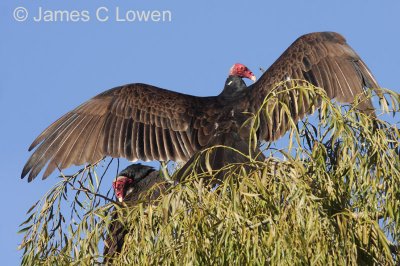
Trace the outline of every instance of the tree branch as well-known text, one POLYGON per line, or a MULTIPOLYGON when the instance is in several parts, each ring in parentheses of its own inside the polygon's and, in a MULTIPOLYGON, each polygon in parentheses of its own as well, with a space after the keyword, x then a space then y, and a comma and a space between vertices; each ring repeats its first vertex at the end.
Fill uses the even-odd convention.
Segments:
POLYGON ((67 183, 72 187, 73 190, 80 191, 85 192, 83 193, 94 195, 95 197, 99 197, 109 201, 115 204, 120 205, 120 203, 101 194, 93 192, 89 189, 84 186, 81 182, 82 181, 78 181, 80 188, 77 188, 70 182, 67 183))

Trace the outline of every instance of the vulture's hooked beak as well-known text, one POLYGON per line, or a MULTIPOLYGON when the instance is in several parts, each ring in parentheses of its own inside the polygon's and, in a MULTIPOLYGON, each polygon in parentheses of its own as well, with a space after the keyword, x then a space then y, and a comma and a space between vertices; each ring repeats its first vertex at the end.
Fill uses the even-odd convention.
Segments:
POLYGON ((133 180, 124 176, 119 176, 112 184, 116 197, 121 204, 125 199, 128 194, 132 192, 132 188, 130 186, 132 185, 133 181, 133 180))
POLYGON ((250 78, 250 80, 254 81, 252 82, 255 83, 257 79, 255 75, 252 75, 250 78))

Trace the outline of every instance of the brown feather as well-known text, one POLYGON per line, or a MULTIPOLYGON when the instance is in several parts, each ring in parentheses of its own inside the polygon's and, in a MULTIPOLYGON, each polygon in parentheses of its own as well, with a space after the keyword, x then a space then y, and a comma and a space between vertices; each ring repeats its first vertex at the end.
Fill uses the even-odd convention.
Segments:
POLYGON ((158 151, 159 157, 161 161, 167 161, 168 156, 167 156, 166 152, 166 148, 164 144, 163 137, 163 129, 158 127, 156 127, 155 130, 156 143, 157 147, 159 147, 158 151))
POLYGON ((82 138, 80 139, 84 140, 84 141, 80 143, 80 147, 76 149, 80 151, 79 156, 77 160, 77 165, 79 165, 89 161, 89 155, 90 157, 89 151, 94 150, 94 146, 97 140, 98 133, 96 134, 98 130, 102 123, 102 118, 100 117, 95 117, 91 122, 90 124, 84 132, 82 138))

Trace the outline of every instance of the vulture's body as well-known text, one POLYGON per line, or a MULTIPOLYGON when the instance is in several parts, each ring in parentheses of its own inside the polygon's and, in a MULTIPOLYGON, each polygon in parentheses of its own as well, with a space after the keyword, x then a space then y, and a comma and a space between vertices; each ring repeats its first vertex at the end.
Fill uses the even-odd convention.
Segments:
MULTIPOLYGON (((138 203, 139 199, 150 201, 155 199, 170 186, 160 175, 154 168, 147 166, 138 164, 134 164, 129 166, 118 174, 117 180, 113 184, 116 196, 119 201, 124 203, 128 206, 132 206, 138 203), (146 194, 153 186, 158 186, 153 189, 151 194, 146 194)), ((113 258, 116 254, 121 252, 124 242, 124 238, 128 232, 126 228, 128 226, 121 223, 118 219, 118 214, 116 211, 112 217, 112 221, 108 229, 108 233, 105 241, 105 245, 103 253, 104 259, 104 263, 108 265, 112 265, 113 258)))
MULTIPOLYGON (((254 113, 262 106, 264 99, 279 82, 294 79, 302 79, 324 89, 329 97, 344 103, 352 103, 357 95, 361 94, 361 102, 357 108, 368 113, 373 112, 373 106, 363 93, 366 88, 378 88, 378 84, 365 64, 340 34, 329 32, 306 34, 295 41, 270 67, 257 82, 247 87, 242 78, 254 78, 251 72, 242 65, 231 70, 223 91, 217 96, 207 97, 197 97, 138 83, 118 87, 104 92, 91 99, 65 115, 52 124, 35 139, 29 150, 36 148, 22 171, 22 177, 28 175, 28 181, 33 180, 47 164, 43 177, 44 179, 57 168, 64 169, 72 165, 80 165, 86 163, 94 163, 106 156, 126 158, 131 161, 141 160, 178 161, 186 161, 197 152, 212 144, 219 144, 222 135, 228 136, 235 135, 246 143, 249 131, 240 127, 249 116, 245 113, 254 113)), ((260 125, 257 131, 257 140, 272 141, 283 135, 289 127, 288 117, 280 112, 280 107, 276 106, 269 115, 264 114, 260 118, 260 125)), ((293 92, 279 95, 290 105, 291 115, 295 122, 312 111, 307 100, 297 101, 296 96, 293 92)))

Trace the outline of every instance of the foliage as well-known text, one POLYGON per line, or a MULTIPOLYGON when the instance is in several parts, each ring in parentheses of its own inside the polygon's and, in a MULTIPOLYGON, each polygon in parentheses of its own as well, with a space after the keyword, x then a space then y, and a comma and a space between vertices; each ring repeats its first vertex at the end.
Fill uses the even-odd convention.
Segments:
MULTIPOLYGON (((99 166, 89 166, 72 176, 62 176, 61 181, 28 211, 28 218, 20 227, 25 236, 20 247, 23 251, 22 265, 93 265, 102 263, 102 245, 114 212, 118 212, 120 221, 128 231, 122 253, 113 260, 115 265, 193 264, 242 265, 252 264, 261 265, 338 265, 352 264, 373 265, 399 265, 400 213, 400 133, 396 125, 357 112, 353 107, 340 107, 329 101, 322 91, 303 82, 292 81, 292 85, 279 84, 280 88, 267 96, 264 107, 247 121, 256 129, 259 124, 258 115, 270 115, 272 105, 281 104, 282 116, 289 114, 291 110, 281 96, 295 89, 299 98, 318 95, 316 104, 321 105, 318 123, 311 123, 309 119, 297 124, 292 120, 287 149, 278 149, 268 144, 263 153, 273 155, 265 161, 258 161, 249 156, 247 162, 225 166, 225 180, 217 185, 211 181, 216 173, 207 168, 202 172, 194 172, 184 181, 168 190, 156 200, 149 202, 143 200, 129 208, 109 201, 109 194, 101 195, 102 187, 109 191, 112 174, 107 172, 109 164, 103 170, 103 174, 98 177, 99 166), (106 184, 101 181, 107 173, 106 184)), ((398 94, 388 90, 384 90, 389 106, 382 100, 384 113, 392 112, 395 119, 398 115, 400 98, 398 94)), ((205 155, 212 152, 212 148, 204 151, 205 155)))

